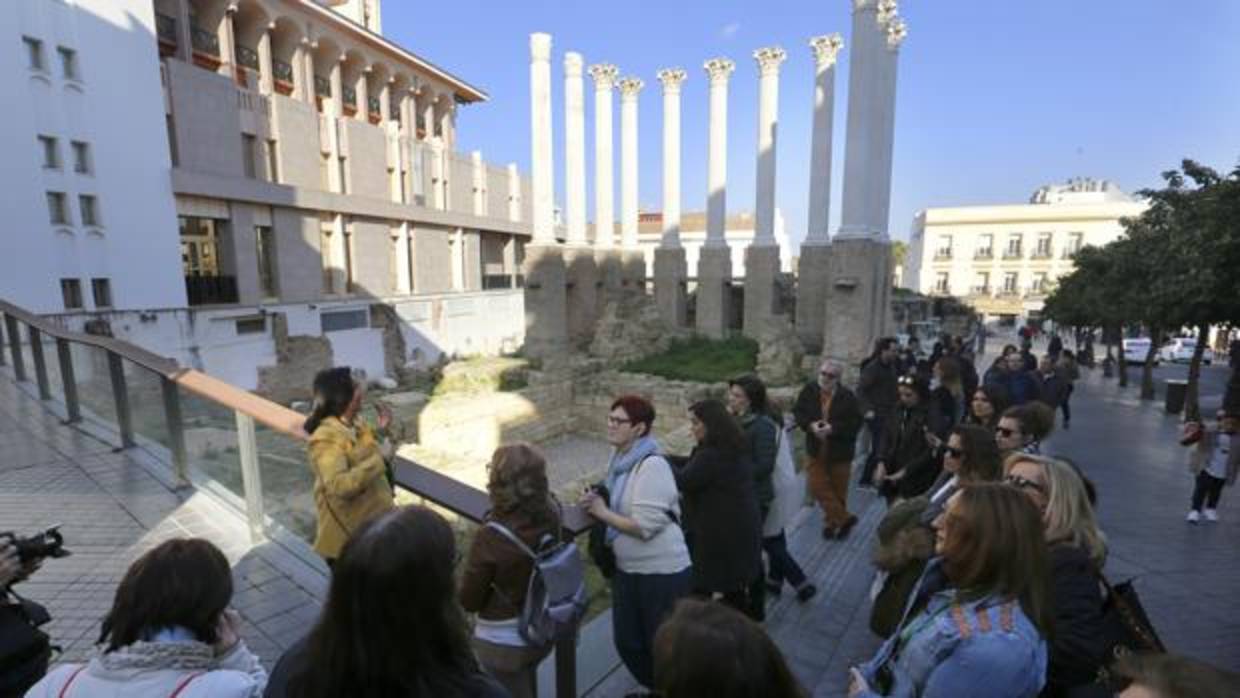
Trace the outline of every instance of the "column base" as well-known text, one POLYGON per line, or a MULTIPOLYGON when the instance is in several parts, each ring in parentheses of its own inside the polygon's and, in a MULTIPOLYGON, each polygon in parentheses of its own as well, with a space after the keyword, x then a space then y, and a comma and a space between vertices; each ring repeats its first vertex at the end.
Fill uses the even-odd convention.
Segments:
POLYGON ((687 316, 687 269, 686 254, 684 248, 657 248, 654 254, 654 294, 660 316, 666 326, 673 329, 685 328, 687 316))
POLYGON ((646 278, 650 275, 647 266, 645 255, 642 251, 625 249, 621 251, 621 287, 627 293, 643 295, 647 292, 647 285, 646 278))
POLYGON ((802 245, 798 264, 796 318, 795 324, 797 333, 808 353, 815 354, 822 350, 825 315, 827 311, 828 281, 831 250, 831 245, 807 245, 802 245))
POLYGON ((593 249, 585 246, 565 247, 564 256, 566 271, 566 305, 568 337, 572 346, 583 348, 587 346, 593 338, 598 312, 600 278, 593 249))
POLYGON ((727 336, 729 330, 731 285, 732 272, 731 265, 731 249, 725 246, 713 247, 704 247, 700 251, 697 273, 696 310, 695 326, 698 333, 711 338, 721 339, 727 336))
POLYGON ((613 248, 599 250, 595 249, 594 255, 600 281, 599 304, 600 308, 606 301, 618 298, 623 286, 623 259, 621 251, 613 248))
POLYGON ((526 245, 523 272, 525 280, 524 299, 526 322, 524 346, 525 355, 532 358, 559 358, 566 355, 568 348, 567 301, 567 277, 562 247, 556 245, 526 245))
POLYGON ((744 308, 743 319, 743 333, 750 338, 759 339, 764 331, 768 319, 776 314, 776 279, 780 270, 780 248, 776 246, 756 246, 750 245, 745 251, 744 308))
POLYGON ((855 366, 871 352, 874 344, 889 328, 891 320, 890 299, 890 243, 874 240, 837 237, 832 244, 829 262, 822 351, 823 357, 840 360, 847 366, 855 366))

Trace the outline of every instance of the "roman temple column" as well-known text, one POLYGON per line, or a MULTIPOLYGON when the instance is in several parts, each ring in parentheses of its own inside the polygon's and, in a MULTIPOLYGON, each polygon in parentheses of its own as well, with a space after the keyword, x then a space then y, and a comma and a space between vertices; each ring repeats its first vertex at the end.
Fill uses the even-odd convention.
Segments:
POLYGON ((658 72, 658 78, 663 86, 663 228, 662 239, 654 254, 655 299, 662 319, 667 327, 678 328, 685 326, 687 310, 686 288, 687 276, 685 252, 680 241, 680 108, 681 86, 687 76, 683 69, 664 69, 658 72))
POLYGON ((565 187, 566 198, 565 215, 567 245, 563 252, 567 273, 567 308, 569 337, 574 345, 586 346, 593 337, 594 322, 597 312, 597 287, 598 278, 593 249, 588 244, 586 233, 586 190, 583 58, 578 52, 567 52, 564 57, 565 87, 565 187))
POLYGON ((745 282, 743 331, 746 336, 757 338, 762 334, 769 320, 776 312, 776 282, 780 269, 780 251, 774 233, 777 131, 778 127, 778 88, 779 70, 786 57, 786 52, 780 47, 767 47, 753 52, 759 71, 758 151, 757 156, 755 218, 754 240, 745 250, 745 282))
POLYGON ((603 302, 616 298, 622 287, 622 260, 620 252, 616 249, 613 195, 614 191, 613 128, 612 94, 618 74, 617 66, 603 63, 590 66, 589 72, 594 81, 595 89, 595 169, 594 183, 595 191, 594 245, 602 291, 599 297, 600 309, 603 302))
POLYGON ((645 278, 647 274, 644 257, 638 246, 638 96, 645 83, 637 77, 625 77, 618 82, 621 98, 621 237, 623 263, 622 285, 634 292, 645 293, 645 278))
POLYGON ((729 298, 731 291, 731 251, 726 240, 726 181, 728 80, 735 67, 734 61, 724 58, 716 58, 705 62, 704 67, 709 79, 708 176, 706 238, 699 255, 697 274, 696 328, 699 333, 714 338, 724 338, 729 324, 729 298))

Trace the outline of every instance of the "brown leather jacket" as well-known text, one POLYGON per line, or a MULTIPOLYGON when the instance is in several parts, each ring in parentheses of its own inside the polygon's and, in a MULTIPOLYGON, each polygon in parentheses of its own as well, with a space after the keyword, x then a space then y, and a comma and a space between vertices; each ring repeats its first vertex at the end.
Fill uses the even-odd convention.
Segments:
MULTIPOLYGON (((473 538, 460 582, 459 601, 464 609, 486 620, 505 620, 518 616, 523 606, 533 565, 532 559, 500 533, 482 525, 473 538)), ((545 534, 554 534, 558 524, 550 526, 532 521, 527 515, 519 513, 495 517, 497 521, 514 533, 531 548, 536 548, 539 541, 545 534)))

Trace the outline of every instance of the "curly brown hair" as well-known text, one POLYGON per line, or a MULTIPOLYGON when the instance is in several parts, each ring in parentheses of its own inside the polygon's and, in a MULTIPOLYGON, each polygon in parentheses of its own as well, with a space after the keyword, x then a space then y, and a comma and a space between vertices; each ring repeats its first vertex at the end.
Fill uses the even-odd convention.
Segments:
POLYGON ((524 514, 537 524, 552 524, 557 518, 557 513, 550 493, 545 456, 537 449, 526 441, 501 446, 495 450, 488 468, 489 476, 487 487, 494 516, 524 514))

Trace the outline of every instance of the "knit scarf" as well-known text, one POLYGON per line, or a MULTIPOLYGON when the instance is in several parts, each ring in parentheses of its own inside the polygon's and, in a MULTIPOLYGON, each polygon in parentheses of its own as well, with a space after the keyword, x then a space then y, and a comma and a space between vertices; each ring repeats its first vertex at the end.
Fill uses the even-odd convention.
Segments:
MULTIPOLYGON (((614 451, 609 462, 607 475, 604 482, 608 490, 613 511, 617 511, 618 503, 623 493, 632 470, 643 460, 647 457, 658 453, 658 446, 654 438, 648 434, 635 441, 625 452, 614 451)), ((606 540, 609 544, 619 535, 619 531, 609 526, 606 532, 606 540)))

